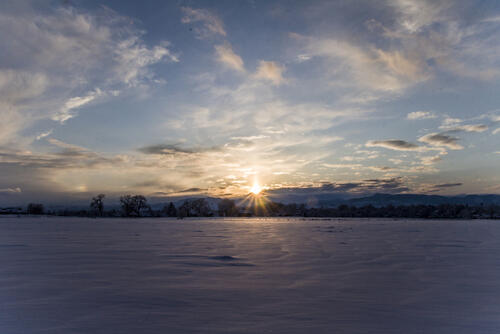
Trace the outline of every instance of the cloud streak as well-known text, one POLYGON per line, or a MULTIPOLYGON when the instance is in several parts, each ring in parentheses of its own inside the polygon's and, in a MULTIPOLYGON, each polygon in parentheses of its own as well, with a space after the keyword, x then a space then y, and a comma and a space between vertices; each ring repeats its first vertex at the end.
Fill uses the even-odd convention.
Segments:
POLYGON ((227 67, 233 70, 240 72, 245 72, 244 63, 241 57, 235 53, 229 43, 224 44, 215 46, 216 59, 221 63, 227 67))
POLYGON ((22 192, 21 188, 17 187, 13 188, 4 188, 0 189, 0 194, 18 194, 22 193, 22 192))
POLYGON ((429 76, 424 62, 417 58, 413 58, 399 51, 392 51, 365 47, 351 43, 350 41, 327 38, 309 37, 291 33, 291 38, 303 45, 304 51, 312 57, 317 57, 325 60, 328 66, 336 69, 331 75, 330 80, 334 80, 337 84, 348 85, 359 89, 360 87, 384 94, 389 93, 396 93, 404 90, 410 85, 427 80, 429 76))
POLYGON ((207 152, 213 152, 221 150, 219 147, 199 148, 201 147, 193 148, 184 148, 176 144, 158 144, 160 145, 155 145, 143 147, 137 150, 140 152, 146 154, 164 155, 185 154, 195 154, 207 152))
POLYGON ((327 182, 317 185, 305 185, 301 187, 287 187, 279 189, 272 189, 266 192, 272 197, 274 196, 278 197, 289 194, 313 196, 330 193, 341 193, 364 194, 380 192, 391 193, 403 193, 410 190, 407 186, 405 180, 401 178, 387 178, 383 179, 368 179, 355 182, 327 182))
POLYGON ((78 97, 73 97, 66 101, 66 102, 56 115, 54 115, 52 119, 61 123, 63 123, 71 118, 75 117, 75 110, 93 101, 97 98, 103 95, 103 92, 98 88, 94 91, 90 92, 84 96, 78 97))
POLYGON ((421 149, 421 147, 420 146, 403 140, 394 139, 391 139, 387 140, 371 140, 366 143, 365 146, 370 147, 381 147, 393 150, 402 151, 417 151, 421 149))
POLYGON ((211 36, 218 35, 225 37, 227 34, 224 28, 223 22, 214 14, 209 11, 205 9, 196 9, 189 7, 181 7, 182 11, 184 15, 180 21, 185 24, 197 23, 201 23, 201 27, 196 27, 195 30, 198 38, 207 38, 211 36))
POLYGON ((444 147, 448 148, 452 150, 460 150, 464 148, 458 142, 459 138, 442 133, 430 133, 419 138, 418 140, 421 142, 426 143, 432 146, 444 147))
POLYGON ((429 111, 418 111, 414 112, 411 112, 407 114, 407 118, 411 120, 430 119, 438 118, 436 117, 438 116, 429 111))
POLYGON ((278 63, 271 61, 260 61, 255 75, 256 79, 262 79, 267 80, 271 82, 275 85, 279 85, 285 82, 285 80, 283 77, 283 72, 285 71, 285 67, 278 64, 278 63))
POLYGON ((62 123, 75 116, 77 110, 105 95, 113 96, 120 90, 129 90, 139 86, 146 86, 155 82, 155 75, 149 66, 161 62, 178 62, 178 57, 170 51, 168 42, 164 41, 149 48, 141 37, 143 32, 130 24, 130 20, 105 7, 94 13, 68 6, 52 8, 43 15, 37 15, 34 10, 7 11, 0 15, 0 29, 5 32, 0 38, 5 51, 2 56, 2 69, 0 75, 0 106, 5 111, 0 138, 0 144, 18 140, 19 132, 40 120, 52 119, 62 123))

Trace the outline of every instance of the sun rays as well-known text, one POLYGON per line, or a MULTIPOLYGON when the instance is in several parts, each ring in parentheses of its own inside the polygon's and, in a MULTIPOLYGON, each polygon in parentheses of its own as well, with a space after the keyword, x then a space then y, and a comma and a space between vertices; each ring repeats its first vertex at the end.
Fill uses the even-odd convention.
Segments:
POLYGON ((262 190, 262 188, 259 184, 257 180, 255 180, 253 185, 251 189, 250 190, 251 193, 255 195, 259 195, 262 190))
POLYGON ((260 185, 256 177, 252 186, 250 189, 250 191, 240 204, 244 207, 246 213, 252 214, 257 216, 266 215, 268 211, 267 209, 267 205, 269 201, 266 196, 264 192, 265 188, 260 185))

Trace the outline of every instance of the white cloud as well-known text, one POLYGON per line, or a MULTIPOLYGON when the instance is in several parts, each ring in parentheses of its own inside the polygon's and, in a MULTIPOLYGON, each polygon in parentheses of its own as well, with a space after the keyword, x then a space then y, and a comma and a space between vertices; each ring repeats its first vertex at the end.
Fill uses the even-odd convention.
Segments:
POLYGON ((275 62, 271 61, 266 61, 260 60, 255 76, 257 78, 271 81, 274 85, 279 85, 286 81, 283 77, 283 72, 285 71, 285 67, 275 62))
POLYGON ((500 16, 492 16, 487 18, 486 18, 482 20, 482 22, 493 23, 500 23, 500 16))
POLYGON ((190 7, 181 7, 182 10, 185 16, 180 20, 185 24, 201 22, 203 27, 199 28, 195 28, 198 38, 205 38, 210 36, 217 35, 226 36, 226 32, 223 25, 222 21, 215 15, 209 11, 205 9, 194 9, 190 7))
POLYGON ((305 54, 300 54, 297 56, 297 60, 299 63, 303 62, 308 61, 312 58, 311 55, 305 54))
POLYGON ((403 140, 394 139, 391 139, 387 140, 371 140, 366 143, 365 146, 370 147, 381 147, 394 150, 403 151, 417 151, 421 149, 421 147, 420 146, 403 140))
POLYGON ((463 122, 463 120, 461 119, 448 117, 443 120, 442 128, 443 127, 448 127, 453 126, 459 123, 463 122))
POLYGON ((427 79, 429 77, 425 73, 426 70, 425 65, 421 60, 417 58, 413 58, 409 55, 402 54, 402 51, 386 51, 379 49, 373 49, 376 56, 376 60, 381 63, 385 65, 385 69, 397 76, 401 78, 406 78, 415 82, 427 79))
POLYGON ((392 158, 388 159, 388 160, 397 165, 402 164, 404 161, 400 159, 392 158))
POLYGON ((228 43, 221 45, 216 45, 215 48, 216 52, 217 60, 229 68, 241 72, 245 72, 244 63, 241 57, 235 53, 232 49, 231 45, 228 43))
POLYGON ((0 144, 13 143, 21 144, 20 132, 40 119, 55 119, 63 121, 75 115, 74 110, 97 98, 98 86, 104 94, 109 91, 109 96, 114 96, 113 92, 154 84, 158 80, 150 69, 150 65, 163 61, 177 62, 178 58, 170 51, 168 42, 162 42, 149 48, 142 39, 144 32, 134 27, 130 20, 105 7, 93 12, 78 10, 70 6, 51 8, 41 11, 35 11, 25 5, 17 11, 0 13, 0 43, 2 47, 2 69, 0 73, 0 107, 2 111, 2 121, 0 127, 0 144))
POLYGON ((239 136, 231 137, 232 140, 236 140, 251 141, 262 139, 269 138, 269 136, 263 135, 256 135, 252 136, 239 136))
POLYGON ((500 128, 498 128, 494 130, 493 129, 492 134, 495 134, 493 135, 500 133, 500 128))
POLYGON ((0 109, 2 118, 0 124, 0 144, 6 144, 10 142, 20 142, 19 138, 16 138, 19 131, 27 125, 32 123, 37 117, 36 113, 28 111, 31 104, 31 100, 42 95, 46 91, 49 84, 49 79, 45 74, 37 72, 31 73, 27 71, 17 70, 0 70, 0 109))
POLYGON ((46 137, 47 137, 53 133, 53 129, 52 129, 50 130, 49 130, 45 132, 40 133, 36 138, 36 140, 40 140, 46 137))
POLYGON ((31 98, 36 97, 45 92, 49 83, 48 77, 44 73, 27 71, 8 69, 0 69, 0 95, 4 101, 13 104, 24 101, 31 98))
POLYGON ((467 18, 464 14, 469 9, 466 2, 458 4, 452 0, 435 1, 425 0, 418 1, 408 0, 387 0, 388 4, 395 10, 394 16, 395 24, 383 20, 385 25, 375 20, 372 24, 377 26, 387 45, 383 50, 399 50, 421 64, 428 63, 425 67, 427 74, 431 77, 444 71, 456 76, 482 80, 492 80, 500 76, 500 70, 498 70, 499 36, 494 30, 495 19, 477 20, 467 18), (488 22, 493 24, 484 24, 488 22))
POLYGON ((22 191, 20 187, 15 187, 17 188, 6 188, 0 189, 0 193, 15 194, 21 193, 22 191))
POLYGON ((483 132, 487 130, 488 130, 488 126, 484 124, 476 124, 458 125, 458 124, 463 122, 463 120, 450 118, 448 118, 443 121, 443 123, 439 128, 447 131, 448 132, 483 132))
POLYGON ((407 114, 407 118, 411 120, 426 119, 432 119, 437 117, 435 114, 429 111, 414 111, 416 112, 411 112, 407 114))
POLYGON ((146 78, 152 75, 148 68, 148 66, 159 62, 165 59, 174 62, 179 62, 179 59, 176 55, 172 54, 168 48, 169 44, 168 42, 162 42, 161 45, 157 45, 152 48, 146 47, 136 36, 125 40, 124 40, 117 44, 114 51, 117 64, 115 70, 115 75, 125 83, 132 86, 138 85, 146 78))
POLYGON ((397 93, 416 83, 428 80, 429 74, 425 62, 411 53, 406 54, 402 51, 393 51, 358 45, 346 40, 328 38, 308 37, 296 34, 289 35, 302 45, 308 55, 321 58, 327 61, 326 67, 330 69, 324 73, 332 80, 332 84, 351 86, 362 90, 367 88, 375 92, 388 93, 397 93))
POLYGON ((419 0, 421 1, 405 0, 389 0, 389 3, 397 9, 399 13, 398 21, 401 27, 406 31, 410 33, 416 33, 435 22, 443 20, 443 16, 452 4, 450 0, 435 1, 419 0))
POLYGON ((429 156, 421 157, 420 160, 423 165, 432 165, 442 160, 441 155, 437 155, 433 156, 429 156))
POLYGON ((66 102, 56 115, 53 116, 52 119, 61 123, 63 123, 69 119, 75 117, 74 109, 79 108, 93 101, 98 97, 103 95, 103 93, 98 87, 96 90, 88 93, 87 95, 79 97, 73 97, 67 100, 66 102))
MULTIPOLYGON (((446 131, 438 133, 431 133, 423 136, 418 139, 421 143, 422 142, 426 143, 432 146, 441 147, 445 147, 454 150, 460 150, 464 148, 458 142, 459 138, 452 136, 451 134, 459 132, 485 132, 489 127, 483 124, 462 125, 452 126, 462 120, 448 119, 448 123, 452 125, 449 127, 444 127, 446 131)), ((439 127, 443 129, 443 126, 439 127)))
POLYGON ((467 132, 483 132, 487 130, 488 128, 488 126, 483 124, 474 124, 470 125, 465 125, 453 127, 449 128, 448 131, 454 132, 458 132, 462 131, 467 132))
POLYGON ((324 163, 323 166, 328 168, 339 169, 358 169, 364 166, 360 164, 336 164, 324 163))
POLYGON ((418 141, 426 143, 432 146, 445 147, 446 147, 453 150, 459 150, 463 149, 463 146, 459 145, 458 142, 458 138, 442 133, 430 133, 419 138, 418 141))

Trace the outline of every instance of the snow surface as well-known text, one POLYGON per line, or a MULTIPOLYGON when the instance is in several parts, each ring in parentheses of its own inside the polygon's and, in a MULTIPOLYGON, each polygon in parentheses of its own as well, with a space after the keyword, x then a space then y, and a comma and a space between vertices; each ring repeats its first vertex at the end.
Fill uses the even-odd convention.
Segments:
POLYGON ((0 221, 0 334, 59 333, 394 333, 500 333, 500 221, 448 221, 255 219, 101 219, 38 217, 27 218, 3 217, 0 221))

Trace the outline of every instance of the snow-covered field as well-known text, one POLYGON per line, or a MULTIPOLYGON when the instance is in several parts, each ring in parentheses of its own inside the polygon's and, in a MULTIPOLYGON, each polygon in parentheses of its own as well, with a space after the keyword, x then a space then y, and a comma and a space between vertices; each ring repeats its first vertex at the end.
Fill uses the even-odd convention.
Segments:
POLYGON ((0 217, 0 334, 61 333, 309 333, 469 333, 500 333, 500 221, 321 220, 281 219, 201 219, 197 220, 153 219, 132 219, 36 218, 0 217))

